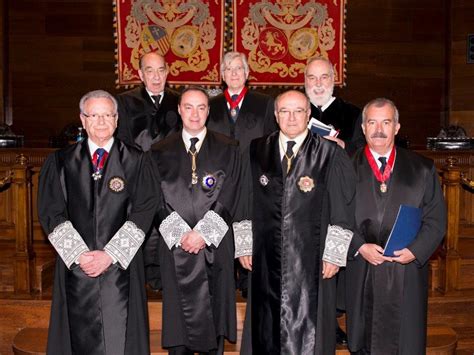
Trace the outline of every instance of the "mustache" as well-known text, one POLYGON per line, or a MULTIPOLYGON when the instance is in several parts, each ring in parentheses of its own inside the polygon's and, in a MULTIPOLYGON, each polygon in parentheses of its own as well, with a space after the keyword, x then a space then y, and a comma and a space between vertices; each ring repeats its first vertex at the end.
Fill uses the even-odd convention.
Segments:
POLYGON ((387 138, 387 135, 382 132, 376 132, 370 136, 372 137, 370 138, 387 138))

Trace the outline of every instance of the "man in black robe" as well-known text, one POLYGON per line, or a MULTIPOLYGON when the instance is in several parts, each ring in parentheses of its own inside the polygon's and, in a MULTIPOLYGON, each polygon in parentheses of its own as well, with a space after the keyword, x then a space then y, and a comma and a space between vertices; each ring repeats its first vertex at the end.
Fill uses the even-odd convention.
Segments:
POLYGON ((360 108, 338 97, 333 97, 334 85, 334 69, 332 63, 327 59, 323 57, 314 57, 309 60, 305 69, 305 91, 311 102, 311 117, 316 119, 327 125, 332 125, 336 131, 340 131, 336 137, 325 136, 326 139, 332 140, 345 149, 350 156, 359 148, 365 145, 365 139, 361 127, 362 118, 360 108))
MULTIPOLYGON (((361 126, 361 109, 339 97, 333 97, 334 87, 334 68, 331 62, 327 59, 323 57, 315 57, 308 60, 305 70, 305 91, 311 103, 311 117, 316 119, 327 125, 331 125, 338 133, 337 137, 325 136, 324 138, 335 141, 340 146, 351 156, 357 149, 365 145, 365 140, 361 126)), ((337 276, 337 317, 340 318, 345 312, 345 269, 341 269, 337 276)), ((347 344, 347 336, 337 323, 336 334, 336 340, 338 344, 347 344)))
POLYGON ((446 224, 445 205, 436 170, 432 161, 415 153, 394 145, 395 136, 400 128, 398 111, 393 103, 386 99, 375 99, 367 104, 363 111, 363 129, 368 145, 357 152, 353 159, 358 179, 356 191, 356 224, 358 233, 354 235, 347 265, 347 317, 349 348, 354 354, 388 355, 392 354, 411 355, 425 354, 426 344, 427 297, 428 289, 428 261, 444 236, 446 224), (384 256, 383 252, 401 205, 409 206, 421 209, 421 226, 414 240, 406 247, 394 252, 394 257, 384 256))
POLYGON ((249 68, 247 60, 244 54, 237 52, 228 52, 223 56, 221 64, 221 74, 225 83, 226 87, 223 93, 211 99, 210 104, 210 113, 207 126, 210 129, 228 136, 239 141, 240 148, 244 152, 253 139, 269 134, 277 129, 274 113, 274 102, 273 98, 267 95, 248 89, 245 85, 249 75, 249 68))
POLYGON ((252 272, 251 314, 252 320, 252 350, 254 354, 335 354, 336 293, 334 276, 340 267, 345 266, 347 250, 352 237, 353 213, 353 199, 355 192, 355 177, 347 154, 336 144, 319 136, 310 134, 307 128, 310 112, 309 100, 299 91, 287 91, 276 98, 275 113, 281 130, 252 142, 250 148, 251 176, 253 189, 253 246, 250 238, 250 252, 242 254, 236 236, 236 254, 245 255, 240 257, 241 264, 252 272))
MULTIPOLYGON (((140 68, 138 72, 143 85, 134 89, 125 92, 117 96, 119 117, 117 133, 117 138, 130 145, 139 147, 144 151, 148 151, 153 143, 157 142, 180 129, 181 123, 177 111, 178 100, 179 96, 177 92, 165 87, 168 73, 168 67, 163 56, 155 52, 151 52, 143 55, 140 59, 140 68)), ((161 282, 159 278, 159 268, 157 251, 158 239, 158 233, 153 227, 147 234, 144 246, 144 253, 146 269, 147 283, 155 290, 161 289, 161 282)))
POLYGON ((168 68, 163 56, 155 52, 150 52, 142 56, 140 60, 140 68, 138 72, 143 85, 123 93, 117 96, 119 117, 117 133, 117 138, 130 145, 135 145, 140 147, 143 151, 148 151, 152 144, 162 139, 168 135, 179 130, 181 126, 177 111, 178 93, 165 87, 168 73, 168 68))
POLYGON ((193 354, 197 352, 205 354, 223 354, 224 338, 236 342, 235 291, 233 273, 234 251, 232 234, 229 227, 234 222, 240 221, 239 194, 240 190, 241 158, 237 142, 225 136, 206 129, 205 124, 209 112, 208 95, 202 88, 190 87, 183 91, 178 108, 183 124, 183 129, 152 146, 153 155, 159 170, 164 200, 155 222, 162 237, 158 248, 163 286, 163 321, 162 346, 172 354, 193 354))
POLYGON ((40 222, 59 255, 56 264, 47 350, 47 354, 111 354, 149 354, 148 320, 142 254, 140 248, 156 210, 156 197, 158 185, 155 181, 150 157, 136 149, 127 146, 113 137, 117 121, 117 104, 113 96, 101 89, 84 95, 80 102, 81 121, 88 134, 87 139, 51 154, 42 168, 39 179, 38 212, 40 222))

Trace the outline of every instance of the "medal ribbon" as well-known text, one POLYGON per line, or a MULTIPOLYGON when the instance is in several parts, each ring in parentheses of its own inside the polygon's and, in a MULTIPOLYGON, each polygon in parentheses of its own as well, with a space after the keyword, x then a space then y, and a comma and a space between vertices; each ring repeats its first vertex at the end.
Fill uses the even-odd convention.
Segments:
POLYGON ((247 91, 247 87, 244 87, 240 93, 235 101, 232 101, 232 99, 227 88, 226 90, 225 88, 224 95, 230 107, 230 110, 232 110, 236 108, 242 100, 245 95, 247 91))
POLYGON ((375 160, 368 146, 369 145, 366 145, 364 151, 365 155, 372 170, 376 178, 379 182, 383 183, 388 180, 391 174, 395 158, 396 152, 396 151, 395 147, 393 147, 383 174, 381 173, 375 160))

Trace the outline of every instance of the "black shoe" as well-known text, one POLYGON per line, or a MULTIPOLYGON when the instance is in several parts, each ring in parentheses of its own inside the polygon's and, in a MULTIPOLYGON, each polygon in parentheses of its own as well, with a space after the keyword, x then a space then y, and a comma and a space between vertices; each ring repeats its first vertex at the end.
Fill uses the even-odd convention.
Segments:
POLYGON ((347 336, 345 332, 337 325, 336 332, 336 343, 340 345, 347 345, 347 336))

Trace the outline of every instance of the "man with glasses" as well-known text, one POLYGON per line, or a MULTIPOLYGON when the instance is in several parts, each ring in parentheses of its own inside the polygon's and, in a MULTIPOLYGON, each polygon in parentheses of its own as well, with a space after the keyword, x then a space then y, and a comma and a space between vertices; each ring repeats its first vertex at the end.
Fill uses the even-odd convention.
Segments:
POLYGON ((88 135, 87 139, 51 154, 42 167, 39 179, 38 212, 40 222, 59 256, 56 265, 47 350, 47 354, 149 354, 148 321, 141 245, 153 219, 157 204, 158 186, 149 156, 113 137, 117 122, 117 104, 114 97, 104 90, 88 92, 80 101, 80 118, 88 135))
POLYGON ((171 133, 179 130, 181 124, 177 112, 178 95, 175 91, 165 88, 168 71, 167 65, 163 56, 155 52, 150 52, 142 56, 140 60, 140 68, 138 72, 143 85, 118 95, 117 99, 119 107, 119 122, 118 126, 117 137, 129 145, 138 145, 143 151, 148 151, 153 143, 162 139, 171 133))
POLYGON ((226 86, 224 93, 211 99, 210 106, 210 115, 207 123, 207 127, 213 130, 231 137, 239 141, 241 150, 244 151, 253 139, 261 137, 276 130, 277 128, 273 111, 273 98, 267 95, 250 90, 246 86, 246 82, 249 76, 249 68, 247 60, 244 54, 237 52, 228 52, 223 56, 221 64, 221 74, 226 86))
POLYGON ((248 252, 239 258, 243 266, 252 271, 251 318, 252 350, 254 354, 335 354, 336 293, 335 276, 340 267, 345 266, 348 247, 352 238, 354 212, 355 176, 347 154, 335 143, 309 133, 307 126, 310 115, 310 103, 305 95, 297 91, 287 91, 276 98, 275 113, 280 131, 253 141, 250 146, 251 175, 253 190, 252 215, 253 241, 249 238, 248 252))
POLYGON ((338 133, 337 137, 326 136, 325 138, 334 141, 344 149, 351 155, 359 148, 365 145, 365 141, 361 126, 361 110, 354 105, 338 97, 333 97, 334 85, 334 69, 332 63, 327 59, 323 57, 314 57, 309 60, 306 66, 305 73, 305 91, 311 102, 311 116, 327 125, 332 125, 338 133))

